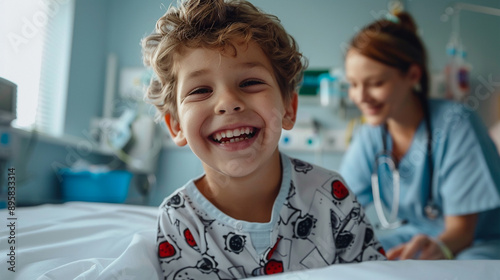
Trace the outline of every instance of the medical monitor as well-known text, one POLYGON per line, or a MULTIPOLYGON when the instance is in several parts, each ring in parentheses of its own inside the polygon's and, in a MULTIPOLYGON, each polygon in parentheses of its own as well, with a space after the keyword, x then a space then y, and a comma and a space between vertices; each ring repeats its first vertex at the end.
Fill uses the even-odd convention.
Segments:
POLYGON ((0 125, 10 125, 11 122, 17 118, 17 85, 5 79, 0 77, 0 125))

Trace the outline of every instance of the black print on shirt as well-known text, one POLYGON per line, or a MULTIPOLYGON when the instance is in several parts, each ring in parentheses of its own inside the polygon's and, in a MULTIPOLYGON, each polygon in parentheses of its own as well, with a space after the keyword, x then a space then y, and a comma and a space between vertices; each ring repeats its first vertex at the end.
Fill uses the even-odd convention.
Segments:
POLYGON ((292 159, 292 164, 293 164, 296 171, 298 172, 302 172, 305 174, 307 174, 307 172, 313 169, 313 166, 310 164, 297 159, 292 159))
POLYGON ((236 234, 232 232, 231 231, 228 235, 224 235, 225 243, 225 250, 238 254, 242 252, 245 246, 246 240, 245 241, 246 236, 236 234))

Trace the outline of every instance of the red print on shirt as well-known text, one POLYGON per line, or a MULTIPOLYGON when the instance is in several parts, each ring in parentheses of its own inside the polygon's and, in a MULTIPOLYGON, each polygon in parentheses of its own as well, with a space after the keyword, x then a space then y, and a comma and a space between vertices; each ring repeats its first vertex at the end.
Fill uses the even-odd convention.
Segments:
POLYGON ((192 247, 196 247, 197 245, 195 240, 192 234, 189 229, 185 229, 184 232, 184 237, 188 245, 192 247))
POLYGON ((349 194, 349 192, 348 190, 342 182, 338 180, 336 180, 332 182, 332 195, 338 200, 342 200, 346 198, 349 194))
POLYGON ((174 246, 167 241, 166 241, 159 243, 158 253, 160 258, 166 258, 174 256, 176 253, 174 246))
POLYGON ((285 270, 283 270, 283 265, 282 261, 271 260, 265 264, 265 275, 275 274, 277 273, 281 273, 285 270))

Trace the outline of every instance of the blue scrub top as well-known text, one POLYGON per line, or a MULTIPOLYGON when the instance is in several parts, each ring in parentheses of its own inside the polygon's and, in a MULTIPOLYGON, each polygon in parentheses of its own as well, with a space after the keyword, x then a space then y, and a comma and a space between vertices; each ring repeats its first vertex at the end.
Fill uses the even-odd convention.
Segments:
MULTIPOLYGON (((407 242, 415 233, 422 233, 436 237, 444 230, 444 215, 459 215, 479 213, 479 219, 474 240, 487 240, 500 239, 500 156, 483 123, 477 114, 458 103, 442 100, 431 100, 429 104, 433 137, 432 150, 433 172, 432 189, 435 202, 442 213, 436 220, 431 220, 426 217, 423 210, 428 198, 429 168, 427 157, 427 133, 425 121, 421 122, 415 134, 409 149, 400 162, 398 168, 400 175, 400 190, 399 217, 408 221, 408 225, 396 230, 396 234, 385 245, 386 249, 403 242, 407 242)), ((363 125, 356 134, 342 161, 340 172, 351 189, 357 194, 359 202, 365 206, 373 202, 371 179, 376 154, 383 150, 381 126, 363 125)), ((380 184, 380 191, 384 205, 390 210, 392 201, 392 183, 380 184)), ((392 175, 382 167, 378 174, 381 181, 391 181, 392 175)), ((387 132, 387 149, 391 151, 392 139, 387 132)))

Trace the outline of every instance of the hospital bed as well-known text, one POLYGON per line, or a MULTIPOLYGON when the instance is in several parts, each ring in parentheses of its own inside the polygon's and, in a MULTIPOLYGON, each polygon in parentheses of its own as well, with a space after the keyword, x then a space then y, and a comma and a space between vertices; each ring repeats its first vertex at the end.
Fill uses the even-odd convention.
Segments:
MULTIPOLYGON (((47 204, 38 206, 17 208, 11 217, 6 209, 0 210, 3 223, 8 224, 14 221, 14 227, 4 226, 0 227, 0 259, 0 279, 122 279, 126 280, 139 279, 162 279, 155 251, 157 207, 131 205, 79 202, 68 202, 63 204, 47 204), (15 240, 15 244, 8 244, 10 240, 15 240), (15 272, 8 270, 14 266, 15 272)), ((382 261, 335 265, 329 267, 262 277, 269 280, 286 279, 370 279, 374 280, 407 279, 500 279, 500 261, 485 260, 467 261, 412 261, 382 261)))

